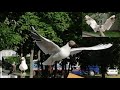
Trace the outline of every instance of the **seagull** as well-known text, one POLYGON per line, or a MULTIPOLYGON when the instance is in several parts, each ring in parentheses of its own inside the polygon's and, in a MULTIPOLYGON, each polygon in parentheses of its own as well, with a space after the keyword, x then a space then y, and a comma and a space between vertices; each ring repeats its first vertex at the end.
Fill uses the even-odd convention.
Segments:
POLYGON ((98 25, 96 21, 92 18, 90 16, 86 15, 85 18, 87 24, 90 25, 90 26, 94 31, 95 32, 99 31, 101 35, 101 36, 105 37, 104 33, 103 32, 107 31, 105 30, 110 30, 110 29, 114 23, 115 21, 115 15, 113 15, 107 19, 105 23, 102 25, 98 25))
POLYGON ((42 63, 44 65, 53 65, 55 61, 61 61, 66 58, 70 56, 71 55, 76 54, 82 51, 83 50, 100 50, 109 48, 113 45, 111 43, 107 44, 102 44, 90 47, 84 47, 74 48, 73 46, 77 45, 76 44, 73 40, 71 40, 64 45, 65 46, 60 47, 56 44, 50 40, 44 37, 39 34, 38 33, 32 25, 32 30, 30 34, 30 35, 35 41, 38 47, 46 54, 50 54, 50 56, 47 60, 42 63))
POLYGON ((25 72, 28 68, 28 66, 27 66, 25 57, 22 57, 21 60, 22 60, 20 66, 19 67, 20 71, 21 69, 21 75, 24 74, 24 77, 26 73, 25 72), (24 72, 23 74, 22 72, 24 71, 24 72))

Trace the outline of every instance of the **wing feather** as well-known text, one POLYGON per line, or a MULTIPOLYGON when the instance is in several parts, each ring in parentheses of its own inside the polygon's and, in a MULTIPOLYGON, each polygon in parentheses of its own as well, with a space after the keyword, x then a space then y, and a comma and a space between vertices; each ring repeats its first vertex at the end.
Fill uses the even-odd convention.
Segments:
POLYGON ((56 44, 48 39, 38 34, 36 30, 35 30, 33 26, 32 29, 33 30, 30 35, 31 35, 32 38, 36 40, 36 43, 39 48, 46 54, 53 54, 60 51, 60 47, 56 44))
POLYGON ((115 15, 112 15, 111 17, 106 20, 106 21, 102 26, 102 30, 105 31, 110 29, 114 23, 115 21, 115 15))
POLYGON ((111 47, 113 45, 110 43, 108 44, 100 44, 95 46, 89 47, 85 47, 75 48, 71 49, 71 55, 76 54, 82 51, 83 50, 101 50, 106 49, 111 47))
POLYGON ((85 18, 87 24, 90 25, 90 26, 94 31, 95 32, 99 31, 99 26, 95 20, 90 17, 91 16, 86 15, 85 18))

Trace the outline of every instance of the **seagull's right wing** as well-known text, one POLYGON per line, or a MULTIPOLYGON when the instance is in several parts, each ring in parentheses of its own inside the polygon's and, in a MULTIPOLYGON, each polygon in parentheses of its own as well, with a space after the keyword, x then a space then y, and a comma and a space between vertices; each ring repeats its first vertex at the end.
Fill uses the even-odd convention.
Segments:
POLYGON ((112 15, 111 17, 107 19, 105 23, 102 25, 102 29, 103 31, 108 30, 111 28, 115 21, 115 15, 112 15))
POLYGON ((110 43, 108 44, 100 44, 95 46, 89 47, 85 47, 75 48, 71 49, 71 55, 76 54, 82 51, 83 50, 101 50, 106 49, 111 47, 113 45, 110 43))
POLYGON ((60 47, 53 42, 46 38, 38 34, 36 30, 35 31, 34 27, 32 27, 33 31, 34 32, 30 32, 32 33, 30 34, 32 38, 36 40, 36 43, 39 48, 46 54, 52 54, 56 53, 60 51, 60 47))
POLYGON ((86 15, 85 18, 87 24, 90 25, 90 26, 94 31, 95 32, 99 31, 99 26, 95 20, 90 17, 91 16, 86 15))

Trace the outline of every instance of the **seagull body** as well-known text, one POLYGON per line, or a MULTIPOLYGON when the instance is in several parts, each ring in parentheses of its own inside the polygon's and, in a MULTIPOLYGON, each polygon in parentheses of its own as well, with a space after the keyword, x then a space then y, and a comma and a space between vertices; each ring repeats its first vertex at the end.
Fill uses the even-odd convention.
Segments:
POLYGON ((19 68, 21 71, 25 71, 29 68, 28 67, 26 63, 26 61, 24 57, 22 57, 21 60, 22 60, 20 65, 19 68))
POLYGON ((49 54, 51 55, 47 60, 42 63, 44 65, 53 65, 55 61, 61 61, 61 60, 66 58, 70 56, 71 55, 81 52, 83 50, 99 50, 106 49, 112 46, 112 44, 105 44, 105 45, 103 44, 91 47, 84 47, 80 48, 82 47, 77 48, 73 48, 74 45, 75 47, 76 43, 74 41, 70 40, 67 44, 60 48, 58 45, 48 39, 47 39, 44 37, 38 34, 34 28, 33 26, 32 29, 33 30, 30 35, 31 35, 32 38, 36 40, 35 41, 37 45, 45 54, 49 54))
POLYGON ((110 30, 110 29, 114 23, 115 21, 115 15, 112 15, 110 18, 109 17, 103 25, 98 25, 96 21, 92 18, 90 16, 86 15, 85 18, 87 24, 90 25, 90 26, 94 31, 95 32, 102 30, 100 31, 105 32, 106 30, 110 30))
POLYGON ((50 65, 48 64, 53 65, 55 61, 59 61, 63 59, 64 59, 70 55, 71 46, 70 48, 67 42, 67 44, 66 45, 60 48, 60 51, 52 55, 44 62, 43 61, 43 65, 50 65))

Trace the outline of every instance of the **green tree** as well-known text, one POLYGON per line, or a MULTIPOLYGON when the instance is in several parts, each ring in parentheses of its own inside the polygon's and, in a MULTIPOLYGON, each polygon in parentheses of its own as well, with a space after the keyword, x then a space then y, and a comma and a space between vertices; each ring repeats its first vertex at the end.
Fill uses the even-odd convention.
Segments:
POLYGON ((0 32, 1 30, 0 35, 0 41, 1 45, 0 46, 0 50, 7 49, 17 49, 17 47, 16 46, 21 42, 22 38, 19 34, 19 33, 15 31, 17 30, 13 28, 14 24, 13 26, 7 17, 5 21, 5 22, 2 23, 1 21, 0 26, 0 32))

